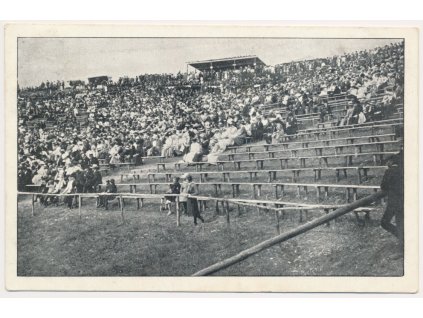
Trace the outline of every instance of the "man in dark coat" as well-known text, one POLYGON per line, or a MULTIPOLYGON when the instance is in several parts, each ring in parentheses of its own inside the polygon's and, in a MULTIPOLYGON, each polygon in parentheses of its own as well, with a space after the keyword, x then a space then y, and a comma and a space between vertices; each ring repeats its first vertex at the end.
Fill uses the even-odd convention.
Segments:
POLYGON ((89 166, 85 172, 84 177, 84 182, 85 180, 83 191, 85 193, 93 193, 94 191, 95 176, 92 167, 89 166))
POLYGON ((382 228, 396 236, 399 240, 401 244, 403 244, 404 236, 404 180, 401 154, 394 156, 388 160, 388 169, 385 173, 381 185, 381 190, 387 194, 387 206, 381 221, 382 228), (391 222, 394 216, 395 218, 395 226, 391 222))
POLYGON ((82 193, 84 192, 85 178, 85 174, 83 170, 79 170, 74 173, 75 179, 76 192, 78 193, 82 193))
POLYGON ((99 185, 103 184, 102 183, 102 177, 101 173, 97 164, 95 164, 93 165, 94 175, 94 182, 93 184, 94 192, 98 192, 99 190, 99 185))

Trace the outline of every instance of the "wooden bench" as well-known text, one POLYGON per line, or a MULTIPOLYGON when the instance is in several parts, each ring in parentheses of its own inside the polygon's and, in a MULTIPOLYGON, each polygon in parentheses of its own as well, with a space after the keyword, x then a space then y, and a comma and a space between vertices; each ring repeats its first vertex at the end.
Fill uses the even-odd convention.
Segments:
MULTIPOLYGON (((301 194, 301 189, 308 195, 309 188, 314 188, 316 191, 316 196, 319 203, 321 200, 323 190, 325 199, 327 199, 329 195, 329 188, 341 189, 345 189, 345 198, 348 203, 352 200, 350 199, 357 200, 357 189, 363 189, 376 191, 381 188, 378 186, 363 185, 343 184, 331 184, 309 183, 265 183, 255 182, 251 183, 239 182, 217 182, 199 183, 193 182, 198 192, 200 192, 200 186, 205 186, 209 185, 214 187, 214 192, 216 196, 222 195, 222 186, 231 186, 232 193, 232 197, 237 197, 240 193, 240 185, 251 187, 254 199, 261 196, 263 186, 273 186, 276 200, 284 196, 285 187, 296 187, 298 198, 301 194)), ((126 184, 116 184, 116 186, 129 186, 130 190, 130 193, 136 193, 137 186, 148 186, 150 190, 150 194, 157 194, 157 187, 161 185, 169 186, 172 183, 166 182, 162 183, 148 183, 126 184)))
POLYGON ((252 147, 259 148, 264 148, 264 151, 270 151, 270 148, 276 148, 281 147, 286 150, 295 145, 301 145, 300 147, 291 149, 304 149, 308 148, 313 144, 317 144, 325 146, 328 146, 334 143, 342 141, 346 141, 347 144, 351 144, 355 143, 355 141, 363 139, 368 140, 369 144, 371 142, 379 141, 383 138, 387 138, 391 141, 395 141, 396 137, 394 132, 389 134, 376 135, 356 136, 351 136, 331 139, 323 140, 316 140, 293 142, 288 142, 268 144, 257 144, 246 147, 241 146, 228 148, 232 154, 239 154, 250 153, 255 154, 251 150, 252 147), (237 152, 237 150, 245 148, 247 150, 244 152, 237 152))
POLYGON ((101 169, 102 168, 107 167, 105 168, 109 168, 113 170, 116 168, 114 167, 119 167, 126 166, 129 172, 131 166, 135 166, 135 164, 133 163, 115 163, 113 164, 100 164, 101 169))
POLYGON ((354 214, 359 225, 363 225, 370 220, 370 212, 374 211, 374 208, 368 207, 363 207, 354 210, 354 214), (364 214, 364 220, 359 216, 363 214, 364 214))
POLYGON ((320 164, 328 167, 329 164, 328 159, 339 158, 344 158, 346 166, 351 166, 353 163, 353 158, 363 156, 372 156, 373 158, 374 165, 377 165, 378 163, 383 161, 384 155, 393 155, 399 152, 371 152, 367 153, 356 153, 332 155, 316 156, 287 157, 281 157, 262 159, 246 160, 248 159, 240 159, 232 161, 217 161, 218 170, 224 171, 224 164, 233 164, 235 170, 241 170, 241 163, 255 163, 257 170, 264 169, 264 162, 279 161, 281 169, 288 169, 288 162, 294 160, 299 161, 300 168, 304 168, 307 167, 306 162, 308 160, 314 160, 318 159, 320 164))
MULTIPOLYGON (((216 175, 220 176, 223 182, 231 182, 231 175, 248 174, 248 180, 252 182, 257 179, 258 173, 263 174, 268 176, 268 182, 276 181, 278 173, 291 173, 293 182, 298 182, 301 172, 313 171, 314 175, 314 180, 317 181, 321 179, 322 171, 335 171, 336 182, 339 182, 342 171, 345 178, 347 175, 347 169, 357 173, 357 182, 361 183, 363 179, 368 177, 368 171, 378 169, 383 170, 387 169, 387 166, 337 166, 335 167, 326 167, 302 168, 276 169, 254 170, 216 171, 212 171, 190 172, 193 176, 198 175, 201 183, 207 182, 209 175, 216 175)), ((178 172, 173 172, 168 171, 164 172, 149 172, 145 175, 148 182, 155 183, 157 175, 164 175, 166 182, 171 182, 173 176, 177 176, 181 174, 178 172)), ((132 174, 133 180, 140 180, 140 174, 132 174)), ((123 175, 121 175, 121 182, 123 182, 123 175)))
POLYGON ((167 157, 164 156, 142 156, 144 157, 140 157, 142 161, 143 160, 152 159, 150 160, 158 159, 160 163, 163 163, 165 158, 167 157))
POLYGON ((203 164, 204 165, 209 163, 207 162, 197 162, 191 163, 181 162, 177 162, 173 164, 175 165, 174 166, 176 171, 180 171, 181 169, 181 165, 190 166, 195 166, 195 169, 198 173, 198 171, 202 171, 203 164))
MULTIPOLYGON (((337 99, 332 100, 328 99, 327 98, 327 103, 331 106, 332 112, 340 111, 340 110, 344 111, 347 109, 348 103, 347 105, 348 100, 346 97, 342 96, 337 99)), ((269 114, 271 112, 270 111, 278 113, 282 115, 287 115, 288 111, 280 108, 282 107, 279 102, 275 104, 264 105, 260 107, 260 108, 265 115, 269 114)), ((377 101, 378 100, 382 100, 385 95, 386 94, 380 94, 368 100, 373 100, 377 101)), ((311 113, 307 114, 302 114, 295 116, 298 118, 306 117, 312 115, 318 115, 321 113, 311 113)), ((399 106, 402 103, 398 103, 399 106)))
MULTIPOLYGON (((234 153, 226 154, 229 161, 234 161, 236 156, 240 157, 241 156, 248 155, 248 160, 256 159, 254 155, 268 155, 268 158, 275 158, 275 153, 284 153, 289 152, 292 157, 298 157, 298 151, 315 151, 316 156, 323 156, 323 151, 329 149, 334 149, 334 154, 337 155, 343 153, 344 148, 354 148, 355 153, 362 153, 363 147, 370 146, 377 146, 377 151, 382 152, 384 151, 384 146, 391 144, 398 144, 398 141, 374 141, 378 139, 373 136, 369 138, 369 142, 356 144, 358 143, 348 142, 352 138, 347 138, 347 144, 338 144, 330 146, 330 145, 312 147, 289 149, 291 150, 268 150, 257 152, 248 152, 234 153)), ((259 160, 264 158, 256 158, 259 160)))

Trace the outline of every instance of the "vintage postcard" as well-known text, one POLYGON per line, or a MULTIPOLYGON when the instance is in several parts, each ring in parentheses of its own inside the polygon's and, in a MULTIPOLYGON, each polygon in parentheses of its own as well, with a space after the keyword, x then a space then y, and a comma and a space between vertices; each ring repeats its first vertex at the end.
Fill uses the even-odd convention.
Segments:
POLYGON ((184 24, 90 24, 12 23, 5 26, 6 112, 6 286, 7 290, 56 291, 172 291, 229 292, 417 292, 418 281, 418 29, 393 27, 308 27, 184 24))

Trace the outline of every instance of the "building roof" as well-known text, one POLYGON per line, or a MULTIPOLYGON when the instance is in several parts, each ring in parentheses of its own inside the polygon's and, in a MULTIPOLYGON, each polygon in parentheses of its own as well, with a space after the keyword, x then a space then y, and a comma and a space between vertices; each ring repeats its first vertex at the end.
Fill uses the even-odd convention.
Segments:
POLYGON ((88 80, 90 83, 94 82, 98 83, 104 81, 108 81, 109 77, 104 75, 102 76, 89 77, 88 80))
POLYGON ((251 56, 229 57, 231 58, 216 59, 200 61, 192 62, 187 62, 187 64, 195 68, 200 71, 208 71, 212 69, 217 70, 238 69, 245 66, 254 66, 254 64, 259 65, 266 65, 260 58, 255 55, 249 55, 251 56))

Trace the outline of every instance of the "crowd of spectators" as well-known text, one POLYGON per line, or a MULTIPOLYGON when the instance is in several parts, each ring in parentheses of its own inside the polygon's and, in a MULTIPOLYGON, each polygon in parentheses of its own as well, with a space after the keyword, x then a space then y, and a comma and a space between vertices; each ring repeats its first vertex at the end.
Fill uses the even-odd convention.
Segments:
MULTIPOLYGON (((298 129, 297 114, 319 113, 322 121, 332 111, 326 101, 328 96, 344 93, 350 96, 350 105, 346 116, 339 119, 339 124, 343 125, 378 119, 383 115, 385 109, 402 99, 403 91, 404 43, 396 43, 390 45, 330 58, 288 63, 271 67, 251 68, 203 74, 161 74, 143 75, 132 78, 124 77, 96 88, 80 83, 66 88, 63 82, 44 84, 39 88, 18 89, 18 190, 25 190, 27 185, 34 184, 42 186, 43 192, 60 193, 65 191, 96 192, 102 183, 99 159, 115 166, 127 159, 137 165, 142 164, 142 157, 151 156, 179 157, 187 163, 204 160, 212 164, 228 146, 242 144, 247 136, 270 143, 280 141, 284 135, 294 136, 298 129), (386 95, 381 102, 374 102, 371 98, 384 91, 386 95), (274 105, 269 113, 263 112, 262 105, 274 105), (284 111, 287 115, 282 116, 279 111, 284 111)), ((53 200, 45 200, 48 205, 53 200)))

